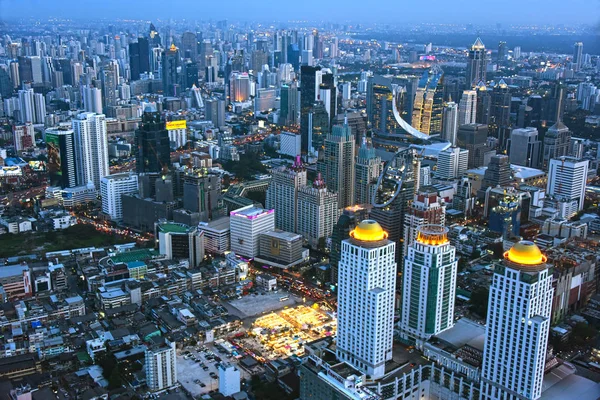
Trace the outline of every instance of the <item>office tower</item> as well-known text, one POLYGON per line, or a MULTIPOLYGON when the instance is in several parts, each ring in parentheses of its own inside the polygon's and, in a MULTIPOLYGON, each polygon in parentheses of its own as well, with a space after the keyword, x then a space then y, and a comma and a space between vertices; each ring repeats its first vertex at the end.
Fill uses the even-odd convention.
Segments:
POLYGON ((1 66, 0 67, 0 98, 6 98, 11 96, 15 87, 11 81, 10 76, 8 70, 1 66))
POLYGON ((154 392, 163 390, 175 386, 177 382, 176 354, 175 341, 161 346, 152 346, 146 349, 145 354, 145 360, 146 382, 150 391, 154 392))
POLYGON ((310 149, 308 143, 312 140, 309 136, 309 114, 316 100, 318 92, 318 88, 321 82, 322 77, 321 68, 303 65, 300 70, 300 107, 301 129, 301 148, 303 156, 308 155, 310 149))
POLYGON ((337 83, 335 77, 332 73, 328 73, 325 69, 321 75, 321 82, 318 87, 317 98, 315 99, 322 102, 328 114, 329 118, 330 126, 332 126, 336 115, 337 115, 338 102, 337 101, 337 83))
POLYGON ((512 97, 508 86, 502 78, 497 85, 493 89, 491 93, 490 106, 489 129, 489 135, 498 138, 500 146, 500 149, 505 149, 507 144, 508 136, 510 129, 511 122, 510 118, 511 106, 511 101, 512 97))
POLYGON ((200 52, 199 56, 200 60, 200 67, 206 67, 209 65, 208 60, 209 57, 213 56, 214 52, 214 51, 211 40, 209 39, 204 39, 200 44, 200 52))
POLYGON ((498 187, 507 187, 514 183, 513 173, 510 166, 509 157, 505 155, 493 155, 491 158, 484 175, 482 182, 481 189, 484 190, 489 187, 493 188, 498 187))
POLYGON ((339 214, 338 195, 327 188, 320 174, 311 186, 301 186, 298 191, 297 226, 297 233, 301 234, 313 248, 323 247, 325 239, 331 235, 336 220, 339 214))
POLYGON ((255 73, 261 71, 263 68, 263 66, 268 64, 268 56, 266 52, 261 50, 256 50, 252 52, 251 57, 251 62, 250 64, 251 68, 255 73))
POLYGON ((183 208, 191 212, 198 214, 198 220, 204 222, 210 221, 223 215, 222 187, 219 175, 194 170, 185 174, 183 178, 183 208))
POLYGON ((37 124, 44 124, 46 115, 46 104, 44 95, 40 93, 34 93, 33 100, 34 98, 34 116, 33 121, 37 124))
POLYGON ((409 92, 404 86, 398 87, 392 83, 392 77, 376 75, 366 77, 367 83, 367 117, 371 125, 373 133, 373 143, 376 148, 397 148, 400 142, 409 138, 409 135, 401 128, 395 118, 393 109, 394 95, 396 93, 401 118, 409 123, 412 119, 414 92, 409 92))
POLYGON ((430 70, 425 72, 421 78, 418 85, 413 106, 412 121, 411 125, 417 130, 427 135, 437 135, 442 133, 443 97, 443 90, 444 74, 439 66, 435 65, 430 70))
POLYGON ((9 74, 13 87, 13 89, 20 87, 21 83, 21 79, 19 73, 19 63, 16 61, 11 61, 9 65, 9 74))
POLYGON ((456 257, 456 250, 449 242, 447 235, 448 229, 439 225, 423 225, 418 228, 416 240, 409 246, 404 263, 402 302, 402 308, 399 326, 401 339, 408 343, 413 343, 420 348, 426 340, 454 326, 454 307, 458 261, 456 257))
POLYGON ((307 184, 307 173, 298 155, 293 165, 289 168, 284 167, 271 171, 272 179, 266 194, 266 209, 275 209, 275 227, 284 231, 291 232, 298 232, 298 203, 299 189, 307 184))
POLYGON ((557 103, 557 114, 556 123, 549 128, 544 136, 543 143, 543 151, 541 163, 544 170, 547 170, 551 159, 553 159, 569 155, 569 150, 571 138, 571 133, 568 127, 562 122, 563 100, 563 90, 560 86, 557 103))
POLYGON ((240 390, 241 375, 239 369, 235 366, 228 362, 224 362, 219 364, 218 368, 219 382, 219 393, 226 397, 231 396, 236 393, 239 393, 241 389, 240 390))
POLYGON ((33 148, 35 144, 35 131, 32 123, 30 122, 22 125, 13 125, 12 129, 13 131, 13 144, 16 152, 19 152, 33 148))
POLYGON ((229 78, 230 92, 230 102, 244 102, 250 100, 250 81, 248 73, 242 72, 233 72, 229 78))
POLYGON ((477 91, 473 90, 465 90, 463 94, 459 104, 458 123, 459 125, 470 124, 476 123, 477 101, 477 91))
POLYGON ((415 195, 406 213, 404 221, 404 250, 403 254, 407 254, 408 247, 413 243, 416 238, 419 227, 423 225, 438 225, 445 226, 445 216, 446 206, 442 198, 439 197, 435 188, 426 186, 421 186, 415 195))
POLYGON ((329 57, 331 58, 335 58, 339 57, 339 40, 337 37, 333 37, 330 39, 329 50, 329 57))
POLYGON ((70 126, 65 126, 61 125, 60 127, 47 129, 45 135, 45 140, 47 148, 47 168, 51 185, 63 188, 71 188, 77 186, 77 176, 76 172, 77 168, 75 160, 74 133, 70 126))
POLYGON ((570 219, 583 209, 584 203, 589 160, 581 160, 568 156, 564 156, 556 159, 550 159, 547 187, 546 193, 548 198, 553 202, 561 218, 570 219))
POLYGON ((458 146, 469 151, 469 157, 468 168, 477 168, 484 165, 484 155, 489 149, 487 146, 488 126, 481 124, 460 125, 457 135, 457 140, 458 146))
MULTIPOLYGON (((308 134, 309 153, 311 156, 315 156, 319 154, 323 154, 325 142, 325 140, 330 131, 330 118, 323 102, 317 101, 310 107, 307 115, 301 125, 308 128, 308 134)), ((303 128, 301 128, 301 134, 302 132, 303 128)))
POLYGON ((338 208, 344 208, 353 205, 354 201, 355 170, 354 166, 355 160, 355 142, 348 124, 334 126, 331 133, 327 137, 325 141, 325 153, 324 160, 318 163, 318 169, 323 175, 328 189, 338 195, 338 208))
POLYGON ((512 164, 534 168, 538 168, 540 163, 541 143, 538 139, 538 132, 536 128, 530 127, 526 128, 513 129, 510 135, 510 140, 509 155, 510 163, 512 164))
POLYGON ((300 51, 299 47, 297 43, 292 43, 288 45, 287 50, 287 62, 293 65, 294 70, 298 70, 300 67, 300 51))
POLYGON ((573 63, 573 69, 578 72, 581 68, 583 63, 583 43, 581 42, 576 42, 574 46, 573 63))
POLYGON ((501 63, 505 61, 507 57, 507 45, 505 41, 500 41, 498 45, 497 59, 499 63, 501 63))
POLYGON ((18 74, 21 82, 29 83, 33 83, 32 59, 31 57, 19 56, 18 59, 18 74))
POLYGON ((183 32, 181 39, 181 47, 183 58, 190 59, 195 62, 197 58, 198 54, 198 43, 196 34, 192 32, 183 32))
POLYGON ((98 190, 102 177, 109 175, 109 170, 108 147, 106 118, 104 114, 82 113, 72 120, 72 128, 74 132, 75 153, 75 157, 77 168, 77 182, 79 186, 88 185, 91 181, 98 190))
POLYGON ((488 217, 488 226, 490 231, 501 234, 503 239, 507 240, 519 236, 520 232, 521 213, 522 209, 521 204, 521 197, 512 190, 508 190, 505 188, 499 188, 493 189, 489 188, 486 190, 484 214, 488 217))
POLYGON ((280 91, 280 124, 285 126, 298 125, 298 113, 299 109, 298 104, 298 90, 296 81, 291 83, 282 85, 280 91))
POLYGON ((368 218, 368 208, 357 205, 345 208, 336 223, 333 227, 331 237, 331 250, 329 260, 331 268, 331 283, 337 285, 338 281, 338 272, 339 262, 341 258, 342 246, 342 242, 350 237, 350 233, 356 226, 360 222, 368 218))
POLYGON ((276 92, 274 88, 266 89, 263 88, 256 91, 256 95, 254 99, 254 109, 255 113, 267 112, 274 109, 275 107, 276 92))
POLYGON ((132 81, 139 80, 141 74, 150 72, 150 52, 148 39, 139 36, 136 43, 130 43, 129 46, 130 68, 130 75, 132 81))
POLYGON ((468 53, 466 76, 466 80, 467 86, 474 87, 481 81, 486 82, 487 62, 487 56, 485 47, 480 38, 477 38, 475 42, 471 47, 468 53))
POLYGON ((388 240, 388 235, 375 220, 364 220, 351 233, 349 239, 342 241, 342 251, 339 266, 338 297, 338 308, 337 357, 374 379, 381 378, 385 372, 385 362, 392 359, 395 284, 396 278, 395 243, 388 240))
POLYGON ((375 155, 375 149, 367 144, 366 138, 363 138, 363 142, 358 152, 358 155, 355 166, 355 197, 354 204, 370 204, 373 200, 376 190, 377 182, 383 168, 383 164, 381 158, 375 155))
POLYGON ((170 260, 187 260, 189 264, 189 268, 197 268, 203 260, 205 255, 203 231, 199 230, 195 225, 191 227, 185 224, 169 222, 156 222, 154 231, 155 237, 158 241, 158 249, 160 254, 165 256, 170 260))
POLYGON ((458 105, 454 102, 448 102, 444 109, 443 116, 443 120, 442 139, 451 143, 452 147, 456 145, 458 128, 458 105))
POLYGON ((179 50, 173 43, 169 49, 162 52, 162 72, 163 94, 166 96, 178 96, 180 93, 180 79, 178 69, 181 65, 179 50))
POLYGON ((513 59, 518 60, 521 58, 521 48, 520 46, 516 46, 513 51, 513 59))
POLYGON ((102 178, 99 186, 102 200, 102 212, 110 217, 111 220, 116 221, 122 220, 123 214, 122 199, 122 195, 130 194, 134 194, 138 192, 138 175, 129 172, 122 173, 105 176, 102 178))
POLYGON ((205 101, 205 113, 206 119, 211 121, 216 128, 225 127, 225 101, 221 98, 212 98, 205 101))
POLYGON ((148 108, 144 111, 140 126, 135 133, 135 142, 136 170, 138 173, 151 172, 163 172, 169 169, 171 163, 169 134, 166 128, 166 124, 161 114, 148 108))
POLYGON ((468 168, 469 151, 458 147, 451 147, 439 152, 437 163, 436 178, 444 180, 453 180, 461 178, 468 168))
POLYGON ((102 109, 103 105, 102 98, 102 92, 100 88, 92 87, 86 85, 81 86, 82 95, 82 99, 85 111, 91 113, 102 114, 102 109))
POLYGON ((520 241, 504 254, 504 261, 494 269, 494 275, 490 289, 486 332, 481 381, 481 399, 488 400, 504 398, 539 399, 541 395, 553 298, 552 275, 546 263, 546 258, 532 241, 520 241))
POLYGON ((103 107, 105 111, 108 111, 108 107, 116 106, 117 102, 116 91, 117 83, 115 67, 113 64, 109 64, 104 67, 101 73, 102 93, 104 93, 103 102, 103 107))
POLYGON ((188 62, 190 61, 184 63, 182 70, 182 77, 183 89, 189 89, 195 87, 199 85, 199 71, 198 66, 196 62, 188 62))
POLYGON ((35 107, 34 98, 35 98, 33 89, 18 90, 19 108, 20 106, 19 113, 20 115, 19 122, 24 123, 36 123, 35 118, 35 107))
POLYGON ((471 215, 475 206, 476 197, 473 193, 472 184, 468 178, 464 177, 458 182, 456 192, 453 198, 452 205, 452 209, 462 212, 465 218, 471 215))
POLYGON ((259 239, 261 234, 275 229, 274 210, 267 210, 250 205, 230 212, 230 222, 231 250, 236 254, 248 258, 253 258, 259 254, 259 239))
POLYGON ((484 83, 480 81, 480 83, 476 85, 475 89, 477 92, 476 122, 482 124, 490 124, 491 102, 491 91, 489 91, 484 83))

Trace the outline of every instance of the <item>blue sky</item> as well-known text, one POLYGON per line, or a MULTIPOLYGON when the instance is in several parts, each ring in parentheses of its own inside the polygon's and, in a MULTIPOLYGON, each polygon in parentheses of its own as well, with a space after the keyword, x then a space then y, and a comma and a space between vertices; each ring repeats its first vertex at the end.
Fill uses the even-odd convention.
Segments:
POLYGON ((424 0, 303 0, 299 1, 271 0, 59 0, 0 0, 0 19, 22 16, 42 17, 47 16, 81 17, 90 16, 105 18, 135 18, 144 19, 173 18, 250 20, 262 21, 273 20, 283 21, 300 19, 321 20, 336 22, 352 21, 409 23, 430 21, 436 23, 463 23, 472 22, 476 24, 499 23, 519 23, 542 24, 546 23, 585 24, 596 24, 600 22, 600 0, 424 0))

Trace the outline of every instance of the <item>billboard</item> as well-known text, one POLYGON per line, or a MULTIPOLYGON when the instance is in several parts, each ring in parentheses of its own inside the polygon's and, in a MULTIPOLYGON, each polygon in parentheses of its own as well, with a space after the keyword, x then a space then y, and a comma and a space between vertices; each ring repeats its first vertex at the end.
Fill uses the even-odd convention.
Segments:
POLYGON ((186 122, 188 121, 184 120, 177 120, 175 121, 167 121, 166 124, 166 128, 167 130, 171 130, 186 129, 187 125, 186 122))
POLYGON ((60 136, 48 133, 46 134, 47 154, 47 159, 48 159, 46 167, 50 176, 51 181, 58 180, 62 177, 62 164, 60 146, 60 136))

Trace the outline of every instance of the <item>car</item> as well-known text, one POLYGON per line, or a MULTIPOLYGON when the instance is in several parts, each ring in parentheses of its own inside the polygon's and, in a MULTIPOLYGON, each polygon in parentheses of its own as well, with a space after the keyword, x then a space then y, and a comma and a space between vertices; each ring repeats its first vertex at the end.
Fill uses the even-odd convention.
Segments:
POLYGON ((205 371, 206 371, 210 368, 208 366, 204 366, 203 369, 205 371))
POLYGON ((214 379, 216 379, 217 376, 216 373, 212 372, 210 372, 209 376, 213 378, 214 379))
POLYGON ((207 386, 203 383, 201 382, 199 383, 200 387, 202 387, 203 388, 207 386))

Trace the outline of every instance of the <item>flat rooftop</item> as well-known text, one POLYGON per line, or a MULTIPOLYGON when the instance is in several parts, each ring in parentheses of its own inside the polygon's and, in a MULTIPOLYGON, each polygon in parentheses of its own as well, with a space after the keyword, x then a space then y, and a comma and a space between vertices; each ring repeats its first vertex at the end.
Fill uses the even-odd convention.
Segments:
POLYGON ((28 265, 22 265, 18 264, 16 265, 6 266, 0 267, 0 278, 5 278, 15 276, 22 275, 23 271, 25 271, 29 269, 28 265))
POLYGON ((271 237, 278 238, 287 241, 301 240, 303 236, 295 233, 278 230, 273 230, 275 231, 269 231, 262 234, 271 237))
POLYGON ((251 219, 253 219, 263 215, 264 214, 271 214, 275 211, 273 210, 267 210, 262 208, 254 207, 249 207, 247 208, 245 207, 240 209, 229 212, 231 216, 240 216, 245 217, 251 219))
POLYGON ((159 227, 160 231, 167 233, 185 233, 189 232, 190 228, 190 226, 184 224, 172 223, 166 223, 164 224, 160 224, 159 227))
POLYGON ((485 340, 485 327, 473 321, 466 318, 462 318, 457 321, 453 327, 443 332, 436 336, 439 339, 450 344, 458 349, 466 345, 468 345, 479 350, 483 351, 485 340))
POLYGON ((230 230, 230 216, 225 216, 209 222, 200 222, 198 226, 200 230, 220 231, 222 232, 230 230))
POLYGON ((575 367, 568 364, 563 364, 547 373, 544 377, 542 385, 542 393, 540 400, 552 400, 556 399, 567 400, 597 400, 600 396, 600 384, 584 377, 575 374, 575 367))

